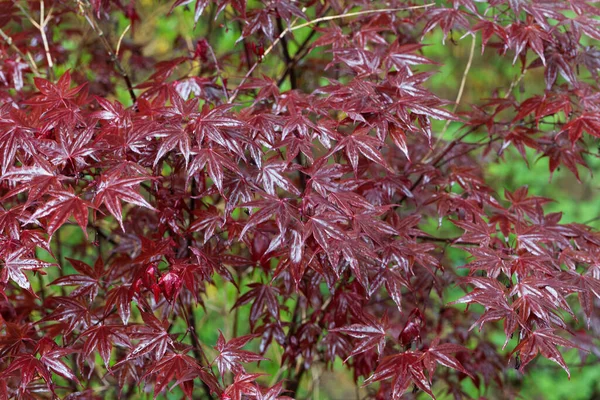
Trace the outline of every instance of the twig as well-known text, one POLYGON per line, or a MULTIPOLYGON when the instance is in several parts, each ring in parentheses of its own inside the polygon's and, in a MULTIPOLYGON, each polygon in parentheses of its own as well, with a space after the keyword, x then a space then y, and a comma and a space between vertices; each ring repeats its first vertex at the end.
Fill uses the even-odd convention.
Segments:
POLYGON ((125 35, 129 30, 131 28, 131 24, 129 24, 124 30, 120 36, 120 37, 117 44, 115 52, 115 55, 118 57, 119 52, 122 41, 125 35))
MULTIPOLYGON (((52 80, 52 72, 53 62, 50 54, 48 41, 45 32, 45 28, 51 17, 52 8, 45 19, 44 17, 45 11, 44 6, 44 2, 45 1, 41 0, 40 5, 40 19, 39 23, 35 20, 29 12, 15 0, 13 0, 13 3, 29 21, 35 28, 39 30, 41 35, 47 60, 48 66, 48 78, 52 80)), ((31 56, 30 57, 30 65, 35 64, 31 56)))
MULTIPOLYGON (((178 302, 180 307, 182 311, 183 316, 188 326, 192 343, 192 350, 196 359, 200 365, 210 368, 210 364, 203 350, 199 339, 196 332, 196 324, 195 317, 192 309, 190 314, 187 313, 186 308, 181 299, 181 297, 178 297, 178 302)), ((202 386, 208 398, 213 398, 210 387, 201 379, 202 386)))
POLYGON ((297 51, 290 61, 286 66, 286 68, 284 72, 277 82, 277 86, 281 86, 281 85, 285 80, 286 76, 290 73, 299 61, 310 52, 310 48, 306 47, 317 32, 316 30, 312 30, 308 37, 307 37, 303 43, 299 46, 297 51))
MULTIPOLYGON (((396 8, 392 8, 371 10, 366 10, 355 12, 337 15, 320 17, 302 24, 291 27, 288 27, 287 31, 291 32, 292 31, 313 25, 321 22, 357 16, 379 13, 394 12, 411 10, 428 8, 436 4, 434 3, 430 3, 422 5, 405 7, 396 8)), ((281 33, 280 38, 285 35, 286 31, 281 33)))
POLYGON ((380 13, 404 11, 427 8, 436 4, 434 3, 429 3, 424 5, 404 7, 402 8, 391 8, 372 10, 366 10, 343 14, 320 17, 315 19, 298 25, 294 25, 297 19, 281 32, 280 34, 266 50, 260 59, 251 67, 238 86, 228 101, 229 104, 233 103, 239 93, 239 89, 251 75, 258 65, 275 47, 287 34, 296 30, 320 23, 321 22, 352 17, 356 16, 380 13))
POLYGON ((215 68, 219 76, 221 81, 221 85, 225 99, 229 102, 228 99, 228 94, 227 90, 223 76, 222 71, 219 66, 218 61, 212 47, 209 44, 208 49, 215 65, 215 68))
MULTIPOLYGON (((289 52, 288 47, 287 39, 283 36, 281 40, 283 55, 284 55, 284 59, 287 65, 292 65, 292 57, 289 52)), ((297 88, 296 74, 293 65, 289 71, 291 89, 294 90, 297 88)), ((281 18, 278 18, 277 21, 278 28, 281 33, 284 30, 283 25, 281 18)))
POLYGON ((18 55, 20 59, 27 63, 32 71, 36 77, 42 77, 38 70, 36 65, 31 57, 27 57, 14 43, 13 39, 0 28, 0 36, 17 55, 18 55))
MULTIPOLYGON (((462 135, 458 138, 449 143, 446 147, 435 159, 431 161, 431 165, 435 166, 438 163, 463 139, 474 130, 479 127, 476 126, 471 129, 462 135)), ((426 174, 421 174, 409 189, 410 193, 411 192, 416 189, 416 188, 421 182, 426 174)), ((404 193, 397 203, 398 204, 402 203, 408 196, 404 193)))
MULTIPOLYGON (((63 247, 60 234, 61 230, 59 227, 54 234, 56 246, 56 256, 59 266, 59 271, 60 277, 64 277, 64 266, 63 247)), ((66 297, 66 292, 64 286, 60 286, 61 295, 66 297)))
MULTIPOLYGON (((468 60, 463 73, 457 96, 452 109, 452 113, 455 113, 461 101, 466 83, 467 78, 471 68, 476 44, 476 35, 473 35, 468 60)), ((451 120, 447 120, 442 130, 431 149, 429 153, 424 159, 428 158, 437 146, 442 139, 448 128, 451 120)))
POLYGON ((84 14, 85 18, 92 29, 98 36, 109 57, 114 64, 118 72, 124 80, 128 89, 129 94, 134 104, 138 100, 134 92, 132 83, 129 76, 116 55, 113 51, 111 46, 97 22, 93 14, 90 10, 90 4, 85 0, 78 0, 80 7, 84 14))
POLYGON ((53 61, 50 52, 48 40, 45 32, 46 26, 50 18, 52 13, 52 8, 48 13, 47 18, 44 18, 45 10, 45 4, 44 0, 40 0, 40 20, 39 24, 34 24, 39 30, 41 34, 42 40, 49 69, 48 74, 51 78, 53 69, 53 61))
POLYGON ((479 246, 481 243, 469 242, 459 242, 460 237, 450 238, 443 238, 427 235, 417 235, 413 238, 419 239, 425 241, 445 243, 451 245, 474 246, 479 246))
POLYGON ((519 84, 524 77, 528 70, 527 68, 524 68, 522 72, 518 78, 513 80, 511 83, 511 84, 504 97, 504 99, 507 99, 510 95, 511 94, 513 89, 519 84))

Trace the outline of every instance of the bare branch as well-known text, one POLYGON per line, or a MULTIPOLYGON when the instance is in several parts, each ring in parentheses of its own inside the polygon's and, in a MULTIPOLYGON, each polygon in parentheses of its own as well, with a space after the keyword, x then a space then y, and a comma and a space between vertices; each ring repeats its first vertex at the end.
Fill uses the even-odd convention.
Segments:
MULTIPOLYGON (((85 0, 78 0, 80 7, 84 14, 85 18, 92 29, 98 36, 109 57, 114 64, 117 71, 122 77, 124 80, 128 89, 129 94, 134 104, 138 100, 134 92, 131 80, 128 74, 120 62, 114 51, 113 53, 112 47, 105 36, 96 19, 91 9, 91 5, 85 0)), ((117 48, 117 50, 120 46, 120 39, 117 48)))
POLYGON ((25 55, 14 43, 13 39, 0 28, 0 36, 8 45, 18 56, 22 60, 28 64, 31 70, 36 77, 42 77, 38 70, 36 64, 34 63, 32 58, 25 55))

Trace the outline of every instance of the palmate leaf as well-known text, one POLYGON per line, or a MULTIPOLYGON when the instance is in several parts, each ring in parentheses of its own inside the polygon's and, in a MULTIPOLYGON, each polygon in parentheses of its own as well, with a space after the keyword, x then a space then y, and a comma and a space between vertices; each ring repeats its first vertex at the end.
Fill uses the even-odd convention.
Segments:
POLYGON ((154 388, 154 398, 157 398, 168 384, 175 378, 177 380, 174 386, 180 386, 186 395, 191 398, 194 385, 193 380, 198 377, 210 387, 214 392, 218 385, 216 379, 208 372, 203 369, 194 358, 182 353, 167 353, 159 360, 153 366, 141 379, 146 379, 152 375, 156 375, 156 382, 154 388))
POLYGON ((149 355, 156 360, 160 360, 165 354, 168 349, 173 348, 174 344, 172 337, 167 330, 169 324, 167 320, 161 321, 152 314, 145 312, 140 312, 146 325, 131 326, 129 334, 129 338, 137 341, 127 356, 121 363, 147 355, 149 355))
POLYGON ((459 352, 470 352, 467 348, 456 344, 448 343, 439 344, 439 338, 436 338, 430 347, 424 352, 423 358, 423 362, 427 370, 429 376, 431 377, 435 374, 436 365, 439 364, 444 366, 461 372, 472 377, 472 373, 466 370, 464 366, 453 356, 451 354, 459 352))
POLYGON ((359 155, 362 155, 370 160, 379 164, 386 168, 389 168, 378 148, 382 146, 380 142, 377 138, 368 135, 369 129, 364 129, 362 130, 358 130, 354 133, 341 139, 337 145, 331 150, 332 153, 338 151, 343 150, 355 173, 357 173, 358 169, 359 155))
POLYGON ((399 400, 412 383, 431 397, 436 399, 431 390, 430 382, 425 373, 425 367, 422 361, 423 355, 421 352, 406 351, 406 352, 385 357, 379 364, 373 374, 365 381, 365 385, 374 382, 390 379, 392 379, 392 400, 399 400))
POLYGON ((123 231, 125 231, 122 218, 122 210, 121 201, 126 201, 127 203, 155 210, 153 206, 149 204, 139 192, 135 191, 134 187, 147 180, 147 177, 124 177, 116 172, 106 175, 104 175, 98 185, 96 193, 93 200, 93 205, 97 208, 104 204, 108 210, 118 221, 123 231))
POLYGON ((47 232, 51 236, 63 225, 67 222, 68 218, 72 216, 80 227, 87 238, 88 210, 92 205, 70 191, 56 191, 52 190, 47 193, 53 198, 43 203, 31 216, 28 222, 34 221, 40 218, 48 217, 47 232))
POLYGON ((556 363, 562 367, 570 378, 570 372, 561 354, 555 346, 561 346, 571 348, 577 347, 575 344, 555 334, 553 328, 540 328, 533 332, 528 332, 511 353, 512 354, 518 353, 521 361, 520 371, 523 371, 525 366, 531 362, 538 354, 556 363))
POLYGON ((354 324, 347 327, 332 329, 329 331, 344 333, 358 340, 353 348, 351 353, 345 361, 354 356, 374 348, 376 349, 379 355, 383 354, 385 348, 386 334, 386 330, 389 326, 389 323, 387 314, 383 316, 381 322, 376 320, 375 318, 365 313, 363 315, 364 323, 360 324, 354 324))
POLYGON ((288 163, 282 162, 272 158, 263 164, 262 168, 258 173, 258 180, 266 192, 270 195, 275 196, 276 194, 276 187, 279 187, 295 195, 300 195, 299 191, 293 184, 285 174, 289 169, 288 163))
POLYGON ((108 367, 110 362, 111 352, 113 345, 116 344, 126 348, 130 347, 129 337, 121 325, 101 325, 99 326, 92 327, 81 333, 81 336, 86 338, 83 347, 83 355, 87 357, 96 351, 101 357, 106 367, 108 367))
POLYGON ((8 254, 2 258, 3 267, 0 273, 0 282, 7 283, 9 279, 13 281, 23 289, 30 290, 31 286, 27 277, 25 271, 30 270, 37 271, 55 265, 55 264, 50 263, 31 258, 27 258, 29 251, 27 248, 21 248, 8 254))
POLYGON ((188 171, 188 177, 193 177, 206 167, 208 174, 213 181, 219 191, 221 194, 223 190, 224 170, 226 169, 234 173, 241 174, 237 164, 221 151, 216 148, 204 148, 193 151, 196 155, 190 165, 188 171))
POLYGON ((235 374, 233 383, 227 387, 223 394, 223 399, 234 400, 242 400, 247 395, 251 396, 260 393, 259 389, 255 383, 255 380, 263 374, 250 374, 241 372, 235 374))
POLYGON ((220 374, 222 375, 227 371, 232 371, 236 373, 244 372, 242 364, 265 360, 267 359, 255 353, 240 349, 244 346, 251 340, 257 337, 257 335, 247 335, 238 337, 226 342, 222 332, 219 331, 219 337, 215 348, 219 354, 212 363, 216 363, 220 374))
POLYGON ((248 303, 252 302, 249 321, 252 329, 262 315, 265 308, 274 319, 279 318, 279 304, 276 296, 279 291, 271 286, 257 283, 252 284, 248 285, 251 289, 251 290, 239 297, 232 309, 248 303))
POLYGON ((187 165, 191 154, 192 137, 190 132, 179 123, 176 125, 166 125, 155 128, 152 132, 152 136, 161 139, 159 148, 154 161, 154 166, 156 166, 161 159, 169 152, 175 149, 178 149, 181 156, 182 154, 187 165))
POLYGON ((260 224, 272 219, 276 215, 276 222, 279 228, 280 232, 286 231, 289 225, 300 223, 299 213, 297 208, 287 199, 266 195, 260 200, 249 202, 240 206, 252 210, 254 207, 258 209, 250 215, 243 229, 240 234, 241 239, 249 231, 260 224))
POLYGON ((101 279, 105 274, 104 266, 101 258, 97 259, 93 268, 81 261, 69 258, 67 259, 79 274, 76 274, 63 276, 50 283, 50 285, 67 286, 79 286, 69 295, 76 297, 83 297, 87 295, 92 303, 93 302, 98 293, 101 279))
MULTIPOLYGON (((9 115, 4 118, 0 117, 0 171, 3 176, 14 164, 17 151, 24 148, 27 152, 31 152, 35 147, 35 141, 32 134, 34 130, 26 126, 22 126, 17 122, 20 122, 18 118, 13 118, 9 115)), ((17 112, 13 111, 11 112, 14 114, 17 112)))

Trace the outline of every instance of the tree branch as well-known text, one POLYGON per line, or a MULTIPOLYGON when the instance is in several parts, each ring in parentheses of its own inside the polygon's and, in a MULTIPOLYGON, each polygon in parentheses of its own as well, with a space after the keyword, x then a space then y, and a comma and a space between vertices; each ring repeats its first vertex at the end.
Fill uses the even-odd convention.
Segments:
POLYGON ((352 17, 356 16, 380 13, 404 11, 427 8, 436 4, 434 3, 429 3, 424 5, 395 8, 391 8, 371 10, 365 10, 357 12, 321 17, 315 19, 298 25, 294 25, 298 18, 297 18, 286 28, 279 35, 265 51, 261 58, 253 65, 244 77, 228 101, 231 105, 236 98, 239 92, 239 89, 251 75, 258 65, 277 45, 287 34, 296 30, 320 23, 321 22, 352 17))
POLYGON ((31 57, 27 57, 14 43, 13 39, 0 28, 0 36, 8 45, 19 57, 22 60, 28 64, 31 70, 36 77, 42 77, 38 70, 36 65, 31 57))
POLYGON ((91 6, 87 0, 78 0, 80 8, 83 12, 85 18, 92 29, 98 36, 109 57, 114 64, 117 71, 122 77, 126 84, 130 97, 134 103, 138 100, 134 92, 132 83, 129 76, 116 55, 113 51, 112 47, 106 38, 95 17, 91 11, 91 6))

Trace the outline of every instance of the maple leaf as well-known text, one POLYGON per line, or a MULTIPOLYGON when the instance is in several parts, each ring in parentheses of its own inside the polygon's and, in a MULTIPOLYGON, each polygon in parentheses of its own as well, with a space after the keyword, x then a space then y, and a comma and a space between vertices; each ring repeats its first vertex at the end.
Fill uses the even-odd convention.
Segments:
POLYGON ((257 283, 253 283, 248 285, 251 289, 251 290, 239 297, 232 309, 248 303, 252 301, 252 304, 250 312, 250 326, 252 330, 256 323, 261 316, 265 308, 268 311, 272 317, 277 319, 279 316, 279 304, 276 296, 279 291, 275 288, 271 286, 257 283))
POLYGON ((365 312, 362 316, 364 323, 360 324, 354 324, 346 327, 331 329, 330 332, 341 332, 359 340, 359 341, 353 348, 352 352, 345 361, 356 355, 367 351, 371 349, 375 348, 380 356, 385 348, 386 330, 389 326, 387 313, 383 316, 381 322, 377 321, 374 317, 366 313, 365 312))
POLYGON ((48 217, 47 232, 51 236, 67 221, 70 216, 73 216, 78 225, 79 225, 87 238, 88 209, 92 204, 82 199, 70 191, 57 191, 51 190, 47 193, 53 198, 51 200, 44 202, 42 206, 38 207, 34 213, 30 217, 28 223, 44 217, 48 217))
POLYGON ((129 348, 130 344, 129 338, 122 326, 114 325, 101 325, 99 326, 92 327, 81 333, 81 336, 86 338, 82 351, 84 356, 86 357, 90 355, 95 351, 100 355, 106 367, 108 368, 113 344, 117 344, 122 347, 129 348))
POLYGON ((30 166, 25 166, 18 168, 13 168, 5 173, 2 178, 13 182, 17 182, 21 184, 7 194, 2 198, 9 198, 22 192, 29 191, 27 203, 28 204, 40 198, 51 189, 64 190, 59 183, 66 178, 56 173, 54 169, 47 161, 40 157, 34 155, 35 164, 30 166))
POLYGON ((389 169, 383 157, 378 149, 381 145, 380 141, 376 138, 368 135, 369 128, 359 129, 351 135, 347 136, 340 140, 336 146, 331 150, 331 154, 337 151, 343 150, 356 175, 358 170, 359 153, 374 162, 381 165, 387 169, 389 169))
POLYGON ((156 375, 156 382, 154 388, 154 398, 157 398, 169 382, 176 378, 177 380, 176 385, 180 385, 188 397, 192 398, 193 383, 190 388, 187 384, 192 382, 194 378, 198 377, 210 387, 214 390, 218 385, 216 379, 199 365, 195 359, 185 354, 175 353, 167 353, 151 367, 141 379, 145 379, 152 375, 156 375))
POLYGON ((305 225, 304 238, 305 242, 311 235, 323 249, 327 250, 329 248, 332 239, 338 240, 343 242, 347 239, 347 235, 340 228, 337 224, 339 222, 344 222, 347 220, 341 217, 340 215, 332 212, 327 212, 319 215, 311 216, 305 225))
POLYGON ((513 62, 514 65, 519 55, 528 47, 532 49, 540 58, 542 61, 543 65, 546 65, 546 60, 544 54, 544 41, 550 41, 550 35, 546 32, 537 24, 530 24, 514 23, 508 28, 510 33, 509 34, 511 46, 515 48, 515 56, 513 62))
POLYGON ((64 296, 56 296, 48 299, 48 306, 52 308, 53 311, 40 320, 43 322, 48 321, 59 321, 64 323, 64 334, 67 335, 77 329, 85 329, 90 325, 91 317, 89 306, 78 299, 64 296))
POLYGON ((567 132, 570 140, 573 143, 580 139, 584 131, 591 135, 596 137, 600 137, 600 118, 597 114, 587 113, 583 113, 583 114, 574 119, 573 119, 563 126, 561 132, 567 132))
POLYGON ((183 126, 179 123, 173 125, 165 124, 153 129, 152 136, 162 139, 154 160, 154 166, 156 166, 161 159, 169 152, 176 148, 178 148, 181 154, 182 154, 187 165, 188 164, 191 152, 191 142, 192 140, 190 132, 183 126))
POLYGON ((300 223, 299 213, 297 209, 288 199, 280 198, 274 196, 266 195, 263 199, 246 203, 240 206, 249 209, 258 208, 258 210, 252 213, 246 222, 245 226, 240 233, 240 239, 244 236, 246 232, 267 221, 273 218, 273 216, 277 216, 276 221, 279 228, 280 232, 286 232, 288 225, 300 223))
POLYGON ((24 210, 24 206, 15 206, 8 210, 5 210, 0 204, 0 232, 3 232, 5 235, 17 240, 20 239, 21 231, 21 224, 28 220, 29 214, 24 210))
POLYGON ((242 400, 245 396, 243 395, 255 395, 261 392, 254 381, 263 374, 249 374, 244 372, 240 372, 235 374, 233 383, 227 387, 222 396, 222 400, 242 400))
POLYGON ((3 176, 14 163, 16 154, 20 149, 24 149, 29 153, 33 153, 35 148, 35 142, 33 134, 34 129, 21 123, 19 116, 16 111, 11 111, 12 115, 0 116, 0 171, 3 176))
POLYGON ((121 201, 125 201, 131 204, 155 210, 143 197, 142 195, 135 191, 133 187, 148 179, 145 177, 123 177, 118 175, 118 173, 111 173, 113 174, 103 175, 93 200, 93 205, 97 208, 104 204, 112 215, 116 218, 120 225, 122 230, 126 231, 123 225, 121 201))
POLYGON ((255 353, 245 350, 240 349, 250 341, 258 336, 256 335, 246 335, 235 338, 227 342, 222 334, 219 330, 219 337, 215 348, 219 353, 213 362, 214 364, 216 361, 219 372, 222 376, 227 371, 232 371, 237 374, 245 372, 241 364, 265 360, 267 359, 255 353))
POLYGON ((52 377, 51 373, 45 365, 37 358, 32 354, 20 354, 13 359, 7 369, 2 372, 2 376, 7 377, 15 373, 16 372, 20 378, 20 389, 24 391, 29 384, 39 375, 45 381, 48 388, 52 388, 52 377))
POLYGON ((188 229, 193 232, 203 232, 204 244, 213 236, 217 228, 222 228, 225 222, 223 217, 218 209, 213 206, 209 206, 208 210, 196 210, 194 213, 195 219, 190 225, 188 229))
POLYGON ((59 79, 56 84, 54 84, 42 78, 34 78, 35 87, 41 92, 28 100, 28 104, 42 105, 46 106, 50 109, 58 107, 64 107, 67 102, 74 99, 87 85, 86 84, 80 85, 74 88, 71 88, 71 75, 68 69, 59 79))
POLYGON ((104 308, 104 313, 107 314, 111 312, 114 306, 116 307, 123 324, 127 325, 128 322, 131 315, 131 300, 132 302, 131 287, 128 285, 120 285, 107 292, 106 296, 106 300, 104 308))
POLYGON ((69 258, 67 259, 79 274, 76 274, 63 276, 50 283, 50 285, 67 286, 79 286, 71 294, 71 296, 78 297, 89 296, 90 302, 93 302, 97 295, 100 284, 100 280, 105 274, 104 265, 100 256, 96 261, 93 268, 81 261, 69 258))
POLYGON ((152 353, 152 357, 156 360, 160 360, 166 352, 168 348, 172 348, 174 343, 172 338, 168 331, 169 323, 167 320, 161 321, 152 314, 142 311, 141 315, 146 325, 133 326, 128 336, 133 340, 137 340, 137 343, 133 349, 121 363, 133 359, 152 353))
POLYGON ((204 148, 195 151, 196 154, 189 167, 188 173, 188 177, 191 177, 206 167, 208 174, 221 193, 223 189, 224 171, 225 168, 235 173, 240 174, 240 171, 237 165, 227 156, 221 151, 215 148, 204 148))
POLYGON ((90 142, 95 132, 94 127, 90 126, 83 129, 73 129, 60 123, 56 140, 40 140, 37 144, 42 153, 48 156, 50 162, 54 165, 68 166, 79 169, 83 169, 87 166, 86 157, 92 155, 95 151, 90 142))
POLYGON ((479 217, 476 217, 474 222, 463 220, 465 221, 455 220, 450 220, 453 224, 466 231, 460 238, 459 241, 464 242, 470 242, 479 243, 483 247, 488 246, 492 238, 496 231, 495 226, 489 224, 479 217))
POLYGON ((425 367, 422 361, 423 355, 421 352, 406 351, 406 352, 385 357, 379 364, 374 372, 369 378, 365 380, 364 385, 374 382, 380 381, 392 378, 392 399, 399 400, 403 394, 412 383, 431 397, 436 399, 432 392, 430 383, 424 372, 425 367))
POLYGON ((288 167, 288 163, 282 161, 278 161, 276 158, 272 158, 263 164, 263 165, 257 176, 258 181, 269 195, 276 196, 275 186, 279 187, 295 195, 300 195, 300 192, 284 174, 288 167))
POLYGON ((29 270, 37 271, 54 265, 56 265, 51 263, 41 261, 37 259, 26 258, 29 252, 27 248, 23 247, 15 251, 5 255, 2 260, 3 265, 0 274, 0 281, 6 284, 10 278, 12 280, 23 289, 30 290, 31 288, 29 281, 24 271, 29 270))
POLYGON ((241 144, 241 137, 232 137, 232 130, 239 130, 245 127, 245 123, 237 119, 229 112, 233 106, 229 105, 218 106, 212 109, 208 105, 204 105, 199 116, 195 119, 194 128, 197 143, 202 149, 203 145, 203 141, 207 138, 223 147, 233 152, 243 159, 245 157, 241 144))
POLYGON ((451 343, 447 343, 439 344, 439 338, 436 338, 432 344, 433 345, 423 352, 423 362, 427 370, 430 377, 434 375, 437 363, 439 364, 461 372, 471 377, 473 377, 457 359, 451 355, 452 353, 463 352, 470 352, 466 347, 451 343))
POLYGON ((590 326, 593 311, 594 297, 600 299, 600 279, 594 276, 594 271, 590 270, 584 274, 580 274, 570 271, 565 271, 559 279, 567 282, 578 288, 577 293, 580 305, 586 315, 588 327, 590 326))
POLYGON ((396 66, 399 70, 411 65, 428 64, 436 64, 435 62, 415 52, 423 48, 423 44, 401 44, 400 41, 395 41, 392 46, 390 46, 386 60, 392 65, 396 66))
POLYGON ((539 354, 561 366, 567 373, 570 379, 570 372, 561 354, 556 347, 557 346, 572 348, 578 347, 571 342, 555 334, 555 330, 551 328, 541 328, 532 332, 528 332, 511 353, 511 355, 518 352, 521 362, 520 371, 523 371, 524 367, 528 364, 539 354))

